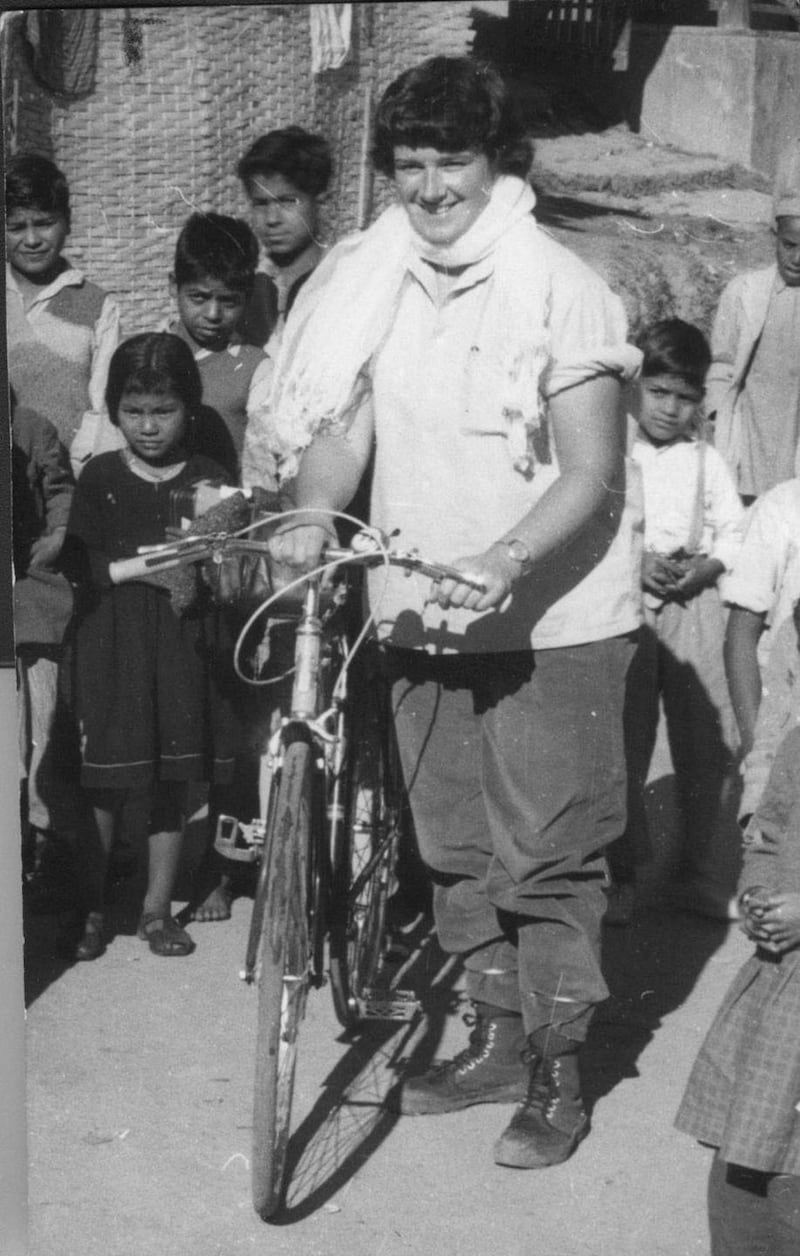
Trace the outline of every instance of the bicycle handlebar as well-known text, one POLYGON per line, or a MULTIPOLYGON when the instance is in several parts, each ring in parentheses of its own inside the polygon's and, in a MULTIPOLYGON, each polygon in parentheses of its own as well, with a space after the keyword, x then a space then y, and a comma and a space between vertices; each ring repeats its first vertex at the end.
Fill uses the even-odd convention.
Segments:
POLYGON ((209 556, 205 544, 201 546, 187 546, 178 552, 171 546, 158 547, 130 558, 112 561, 109 565, 109 574, 112 584, 118 584, 138 579, 151 573, 175 568, 189 562, 200 561, 209 556))
POLYGON ((449 565, 424 559, 416 551, 380 550, 360 550, 356 548, 344 549, 328 546, 323 553, 323 559, 335 563, 345 562, 357 560, 367 565, 379 566, 386 561, 392 566, 402 567, 408 574, 415 572, 430 578, 435 581, 450 579, 465 584, 481 592, 485 592, 486 586, 481 582, 475 580, 449 565))
MULTIPOLYGON (((113 584, 139 579, 149 574, 208 559, 219 561, 226 556, 247 553, 269 554, 268 542, 249 541, 235 534, 218 533, 205 536, 199 535, 155 548, 131 558, 111 561, 108 574, 113 584)), ((482 582, 472 579, 452 566, 424 559, 415 551, 401 551, 375 547, 374 543, 370 549, 326 547, 320 560, 333 566, 353 561, 368 566, 390 565, 403 568, 409 573, 416 572, 435 581, 451 579, 482 592, 487 588, 482 582)))

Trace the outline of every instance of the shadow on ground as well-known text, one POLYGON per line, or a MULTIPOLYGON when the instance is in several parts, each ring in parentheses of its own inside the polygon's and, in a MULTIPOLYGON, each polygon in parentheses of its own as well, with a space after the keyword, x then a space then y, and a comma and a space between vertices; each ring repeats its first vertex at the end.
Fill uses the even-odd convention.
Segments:
MULTIPOLYGON (((70 958, 70 944, 76 941, 77 907, 71 911, 34 913, 23 894, 24 976, 26 1009, 53 983, 76 962, 70 958)), ((107 885, 104 936, 108 945, 119 935, 134 936, 137 932, 147 881, 146 841, 140 837, 133 837, 116 847, 111 860, 107 885)), ((185 835, 180 872, 175 892, 175 901, 195 901, 198 873, 209 841, 203 811, 191 819, 185 835)), ((188 905, 175 915, 182 926, 190 922, 190 909, 188 905)), ((241 894, 252 893, 252 879, 243 874, 241 894)))
POLYGON ((679 1007, 687 1000, 705 966, 724 941, 730 926, 727 922, 710 920, 680 912, 671 913, 646 907, 628 928, 606 928, 603 940, 603 969, 611 992, 609 1000, 598 1010, 593 1021, 582 1063, 586 1098, 589 1108, 626 1078, 638 1076, 637 1061, 668 1014, 679 1007))
POLYGON ((595 204, 575 197, 547 192, 537 187, 536 221, 542 226, 560 228, 564 230, 578 230, 588 221, 622 218, 650 222, 650 214, 633 209, 595 204))
MULTIPOLYGON (((34 914, 25 908, 23 912, 25 1007, 29 1007, 76 962, 70 956, 70 950, 77 940, 76 917, 75 912, 34 914)), ((113 888, 112 898, 107 907, 104 933, 108 944, 118 935, 135 935, 137 931, 143 890, 126 883, 113 888)))
POLYGON ((287 1157, 285 1202, 281 1210, 269 1221, 278 1226, 298 1223, 321 1208, 344 1187, 388 1136, 398 1119, 385 1101, 402 1072, 424 1072, 437 1055, 447 1021, 465 1003, 465 996, 457 988, 462 968, 440 950, 432 930, 426 925, 414 940, 420 951, 403 973, 402 986, 411 988, 424 1000, 425 1016, 406 1023, 370 1021, 351 1040, 351 1046, 322 1083, 322 1093, 310 1112, 291 1135, 287 1157))
POLYGON ((682 859, 676 835, 679 831, 674 775, 670 772, 652 778, 644 791, 650 843, 649 860, 640 873, 640 903, 632 924, 624 928, 606 927, 603 932, 602 964, 611 995, 593 1019, 583 1065, 587 1101, 590 1106, 626 1078, 638 1076, 637 1061, 668 1014, 681 1006, 690 996, 707 963, 724 942, 731 925, 728 921, 711 919, 679 910, 667 910, 670 881, 682 859))

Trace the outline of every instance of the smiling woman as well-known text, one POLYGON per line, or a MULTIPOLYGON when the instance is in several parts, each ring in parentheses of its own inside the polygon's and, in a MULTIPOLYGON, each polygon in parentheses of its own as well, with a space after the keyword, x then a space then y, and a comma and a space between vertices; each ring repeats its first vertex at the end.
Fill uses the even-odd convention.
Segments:
POLYGON ((421 237, 432 244, 445 245, 453 243, 472 225, 488 204, 494 180, 494 172, 487 156, 469 150, 453 153, 444 153, 434 148, 413 148, 400 145, 394 151, 394 180, 398 195, 408 214, 411 224, 421 237))
MULTIPOLYGON (((537 228, 527 176, 532 152, 498 74, 470 59, 436 57, 408 71, 388 88, 376 112, 373 161, 394 183, 398 201, 366 231, 335 246, 302 289, 283 332, 273 393, 245 450, 246 476, 277 463, 301 506, 323 511, 347 505, 374 453, 370 522, 451 564, 457 574, 436 583, 383 576, 369 586, 394 688, 396 731, 421 852, 435 880, 434 906, 440 945, 463 956, 477 1023, 468 1046, 451 1061, 401 1083, 395 1101, 403 1114, 446 1112, 479 1103, 524 1101, 494 1149, 497 1163, 534 1169, 565 1160, 588 1130, 576 1059, 595 1005, 606 996, 598 957, 604 871, 603 849, 624 827, 622 697, 639 611, 635 510, 622 512, 624 457, 618 382, 635 371, 641 355, 627 344, 622 306, 596 275, 537 228)), ((316 562, 326 531, 293 521, 274 542, 284 561, 302 567, 316 562)))

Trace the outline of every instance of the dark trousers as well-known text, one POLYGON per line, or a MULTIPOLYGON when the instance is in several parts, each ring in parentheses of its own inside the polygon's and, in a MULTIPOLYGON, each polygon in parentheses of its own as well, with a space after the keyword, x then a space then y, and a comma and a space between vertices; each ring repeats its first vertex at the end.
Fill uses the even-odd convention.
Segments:
POLYGON ((711 1256, 797 1256, 800 1251, 800 1176, 759 1172, 726 1162, 717 1155, 712 1163, 708 1191, 708 1210, 711 1235, 711 1256))
POLYGON ((421 853, 434 878, 434 910, 440 942, 445 951, 464 955, 469 997, 522 1013, 527 1034, 550 1023, 575 1040, 585 1039, 593 1007, 608 996, 599 961, 600 928, 604 907, 605 847, 622 832, 626 818, 622 714, 625 674, 634 648, 630 638, 617 638, 580 646, 532 652, 434 657, 411 651, 389 650, 398 743, 421 853))

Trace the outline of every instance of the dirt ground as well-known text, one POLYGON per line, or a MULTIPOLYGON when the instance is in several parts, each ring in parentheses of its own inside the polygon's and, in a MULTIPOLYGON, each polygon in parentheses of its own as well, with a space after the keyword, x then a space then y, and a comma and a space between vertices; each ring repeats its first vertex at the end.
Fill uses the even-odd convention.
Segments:
MULTIPOLYGON (((258 1221, 250 1206, 248 1177, 255 998, 237 976, 243 957, 249 899, 238 899, 230 922, 193 927, 198 951, 183 962, 156 959, 135 936, 136 887, 128 884, 113 912, 113 941, 99 962, 67 967, 54 954, 54 920, 44 917, 26 920, 30 1226, 30 1256, 229 1256, 248 1252, 306 1256, 495 1256, 701 1256, 708 1251, 704 1199, 708 1153, 672 1129, 672 1121, 691 1062, 717 1003, 749 948, 736 927, 664 911, 659 891, 671 857, 670 765, 662 744, 654 767, 649 800, 659 839, 634 926, 605 932, 605 965, 612 996, 596 1019, 585 1061, 586 1084, 593 1110, 593 1132, 569 1163, 543 1172, 519 1173, 494 1166, 490 1147, 510 1114, 489 1106, 442 1118, 396 1119, 380 1103, 401 1065, 449 1053, 463 1045, 461 976, 429 939, 409 977, 425 1002, 425 1016, 412 1026, 381 1026, 350 1040, 335 1025, 327 989, 313 995, 302 1041, 287 1210, 273 1226, 258 1221)), ((617 129, 541 139, 536 176, 542 219, 556 236, 597 266, 624 295, 634 329, 653 315, 676 312, 706 325, 721 286, 737 269, 770 261, 769 197, 718 162, 682 156, 617 129)))
POLYGON ((717 159, 678 153, 617 126, 608 131, 538 139, 535 150, 534 183, 539 193, 539 220, 599 271, 625 301, 633 336, 650 321, 674 314, 698 325, 708 334, 721 289, 737 271, 767 264, 775 257, 771 233, 771 200, 764 182, 717 159))

